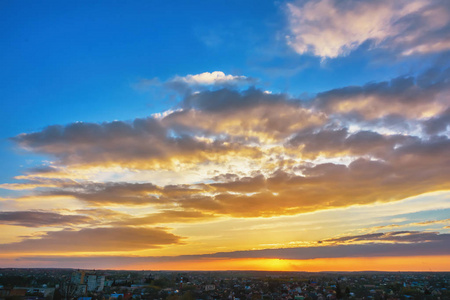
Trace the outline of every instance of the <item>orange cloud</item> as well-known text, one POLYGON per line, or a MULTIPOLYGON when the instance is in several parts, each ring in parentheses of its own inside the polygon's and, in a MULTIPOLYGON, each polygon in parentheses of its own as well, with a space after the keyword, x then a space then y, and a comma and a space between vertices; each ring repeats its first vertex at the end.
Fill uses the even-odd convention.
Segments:
MULTIPOLYGON (((152 206, 158 209, 169 209, 182 208, 189 211, 198 211, 207 215, 214 214, 238 217, 250 217, 288 215, 359 204, 394 201, 432 191, 450 189, 450 169, 445 163, 450 147, 450 141, 444 137, 423 141, 413 138, 393 137, 395 142, 378 134, 367 134, 366 137, 340 139, 345 147, 353 148, 355 152, 362 152, 367 147, 362 141, 369 141, 370 149, 384 149, 377 152, 381 159, 375 160, 360 158, 355 160, 348 165, 330 163, 316 164, 299 164, 290 168, 302 173, 300 174, 279 170, 268 176, 257 174, 252 177, 240 177, 236 175, 220 176, 215 178, 221 182, 211 183, 170 185, 162 187, 149 183, 102 183, 82 182, 78 184, 40 190, 35 196, 47 197, 62 196, 73 197, 91 205, 143 205, 152 206)), ((333 143, 316 141, 316 147, 309 143, 317 151, 330 151, 333 143)))
POLYGON ((82 224, 89 223, 93 221, 93 219, 87 216, 77 215, 65 215, 52 212, 40 211, 10 211, 8 212, 4 211, 0 213, 0 224, 12 225, 30 227, 36 227, 59 226, 66 226, 82 224))
POLYGON ((2 253, 35 253, 82 252, 93 252, 124 251, 139 250, 157 248, 166 245, 181 243, 182 239, 178 236, 167 232, 160 228, 142 228, 120 227, 105 227, 101 228, 87 228, 76 231, 68 229, 60 231, 53 231, 45 233, 37 238, 27 238, 21 241, 7 244, 0 244, 0 249, 2 253))

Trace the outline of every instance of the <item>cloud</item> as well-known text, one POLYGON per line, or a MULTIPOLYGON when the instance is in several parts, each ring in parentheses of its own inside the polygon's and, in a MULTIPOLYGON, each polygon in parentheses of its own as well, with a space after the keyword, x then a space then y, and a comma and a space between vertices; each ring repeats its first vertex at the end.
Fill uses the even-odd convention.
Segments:
POLYGON ((303 154, 307 157, 315 157, 319 155, 334 156, 332 155, 340 156, 344 154, 356 156, 364 155, 376 158, 381 158, 385 159, 393 150, 393 148, 415 142, 417 138, 411 136, 397 135, 384 135, 371 131, 360 131, 353 134, 349 133, 347 128, 332 130, 323 130, 315 132, 308 130, 302 131, 293 136, 286 145, 286 147, 294 147, 302 150, 303 154))
POLYGON ((147 205, 153 202, 160 202, 157 196, 160 192, 160 188, 150 183, 97 183, 85 182, 69 188, 49 189, 38 192, 37 195, 42 197, 49 196, 70 196, 78 199, 93 205, 119 204, 128 205, 147 205))
MULTIPOLYGON (((175 185, 170 185, 163 187, 148 183, 109 182, 102 183, 84 182, 80 182, 78 185, 69 187, 51 188, 40 190, 35 193, 35 197, 42 197, 67 196, 75 198, 84 202, 92 206, 117 205, 139 206, 144 205, 166 206, 171 207, 176 203, 170 199, 186 198, 193 194, 201 194, 211 189, 208 186, 203 184, 183 185, 185 184, 175 185)), ((175 211, 166 211, 165 213, 154 215, 157 219, 164 219, 171 215, 178 215, 182 217, 183 213, 179 213, 175 211)), ((97 212, 97 208, 92 212, 97 212)), ((188 212, 185 217, 188 217, 188 212)))
POLYGON ((174 91, 183 95, 206 90, 227 87, 233 87, 252 84, 257 81, 253 78, 241 75, 234 75, 228 74, 228 75, 221 71, 215 71, 211 72, 206 72, 198 74, 189 74, 185 76, 176 76, 163 82, 157 78, 149 79, 141 79, 140 81, 133 85, 137 90, 145 91, 152 87, 162 87, 174 91))
POLYGON ((299 54, 310 53, 323 58, 334 58, 347 55, 366 42, 370 42, 371 47, 384 48, 396 48, 404 55, 418 54, 446 51, 450 49, 449 37, 450 33, 449 26, 450 9, 446 1, 405 0, 395 1, 384 0, 380 1, 362 1, 348 0, 344 1, 330 0, 313 0, 309 1, 300 1, 287 4, 290 35, 287 43, 299 54))
MULTIPOLYGON (((383 160, 373 160, 360 158, 347 165, 327 163, 310 166, 300 164, 299 169, 303 175, 296 175, 291 172, 278 171, 266 178, 259 176, 252 178, 243 178, 225 183, 210 184, 222 193, 210 199, 203 197, 197 199, 190 197, 180 201, 180 205, 197 209, 206 209, 217 213, 224 212, 237 216, 253 216, 285 214, 292 214, 329 208, 346 206, 354 204, 366 204, 380 201, 385 202, 403 199, 407 197, 424 193, 431 190, 444 190, 450 188, 447 178, 450 176, 447 157, 450 150, 449 140, 445 138, 427 141, 417 141, 411 144, 407 143, 403 146, 393 144, 379 153, 386 151, 382 156, 383 160), (243 205, 249 205, 252 209, 245 209, 243 205)), ((367 146, 356 144, 354 153, 367 146)), ((325 147, 320 153, 328 153, 325 147)), ((376 146, 373 153, 377 153, 376 146)))
POLYGON ((450 217, 449 219, 437 220, 424 221, 422 222, 412 223, 411 225, 421 226, 425 226, 437 224, 445 224, 450 223, 450 217))
POLYGON ((237 111, 248 108, 263 105, 275 105, 279 103, 286 103, 288 99, 286 94, 270 94, 254 88, 251 88, 243 92, 230 89, 222 89, 215 91, 205 91, 201 93, 194 93, 185 97, 183 104, 187 107, 196 109, 207 112, 220 112, 224 110, 233 111, 237 111))
POLYGON ((369 232, 375 232, 384 229, 390 229, 404 227, 414 227, 418 226, 423 227, 427 227, 432 226, 438 224, 446 224, 450 223, 450 219, 442 219, 440 220, 433 220, 418 222, 407 223, 397 224, 392 224, 376 226, 371 227, 363 229, 364 231, 366 230, 369 232))
POLYGON ((42 175, 51 177, 43 177, 31 175, 21 176, 17 176, 16 179, 21 179, 25 181, 18 183, 12 183, 0 184, 0 188, 12 190, 16 190, 33 189, 43 187, 52 187, 71 186, 76 185, 76 181, 72 179, 56 178, 52 178, 55 174, 44 173, 42 175))
POLYGON ((4 211, 0 213, 0 224, 1 224, 30 227, 38 227, 61 226, 70 226, 84 224, 93 221, 93 219, 87 216, 75 215, 64 215, 56 213, 43 211, 10 211, 8 212, 4 211))
POLYGON ((430 255, 447 255, 443 247, 448 247, 450 243, 448 235, 441 235, 441 237, 434 242, 409 244, 374 244, 325 246, 301 248, 273 249, 249 251, 241 251, 229 253, 218 253, 211 256, 216 257, 239 258, 267 258, 290 259, 304 259, 327 258, 352 257, 372 257, 395 256, 407 256, 430 255))
MULTIPOLYGON (((254 217, 282 215, 288 215, 359 204, 394 201, 431 191, 450 189, 449 182, 448 154, 450 150, 450 141, 443 137, 423 141, 416 138, 392 137, 384 137, 370 132, 362 133, 363 137, 346 136, 338 133, 338 138, 327 136, 324 142, 304 142, 309 148, 302 146, 305 152, 312 152, 316 155, 331 155, 336 148, 340 151, 347 151, 353 155, 373 155, 377 160, 358 158, 347 165, 335 163, 307 164, 297 163, 284 170, 278 170, 269 175, 258 174, 242 177, 237 175, 225 174, 216 178, 224 181, 198 184, 184 184, 165 186, 157 186, 150 183, 83 183, 73 187, 49 188, 39 192, 35 196, 70 196, 90 204, 99 206, 108 204, 129 205, 151 205, 160 209, 168 209, 181 208, 199 215, 199 221, 211 214, 226 215, 237 217, 254 217), (296 175, 293 170, 302 173, 296 175)), ((151 216, 161 220, 164 215, 151 216)), ((307 139, 315 140, 314 136, 307 139)))
POLYGON ((170 165, 171 161, 177 158, 188 161, 199 161, 208 160, 208 156, 214 156, 228 152, 239 151, 239 145, 230 143, 224 138, 217 137, 212 141, 198 139, 195 131, 188 134, 186 131, 181 132, 174 128, 164 127, 160 120, 156 118, 147 118, 145 119, 136 119, 131 123, 118 121, 100 124, 77 122, 65 126, 57 125, 48 126, 39 132, 19 135, 11 139, 22 147, 38 153, 50 154, 59 159, 59 163, 63 165, 91 164, 128 166, 138 168, 155 168, 162 164, 170 165))
POLYGON ((242 258, 266 258, 287 259, 302 260, 322 258, 365 257, 378 257, 440 255, 449 255, 447 250, 450 245, 450 234, 424 233, 429 238, 420 242, 404 243, 379 243, 353 244, 327 245, 319 246, 254 250, 226 252, 221 252, 209 254, 193 255, 167 256, 134 257, 120 256, 72 257, 42 256, 24 257, 17 259, 21 261, 67 262, 86 263, 95 261, 107 265, 124 264, 140 264, 148 262, 179 262, 193 260, 229 259, 242 258))
POLYGON ((38 238, 29 238, 19 242, 4 244, 0 244, 0 250, 2 253, 19 252, 24 253, 28 252, 32 253, 41 252, 51 253, 58 252, 82 252, 125 251, 140 250, 158 248, 165 245, 176 244, 183 242, 181 238, 160 228, 142 228, 120 227, 107 227, 103 228, 89 228, 78 230, 78 231, 67 229, 60 231, 47 232, 38 238))
POLYGON ((215 71, 213 72, 206 72, 194 75, 187 75, 183 77, 177 76, 172 79, 171 82, 182 82, 191 85, 213 85, 230 84, 242 82, 249 82, 249 78, 245 76, 231 75, 227 75, 221 71, 215 71))
POLYGON ((430 135, 434 134, 438 134, 442 132, 444 132, 449 128, 450 124, 450 108, 449 108, 442 113, 423 122, 423 125, 426 133, 430 135))
POLYGON ((187 96, 183 102, 185 110, 167 116, 163 122, 177 128, 183 128, 207 132, 214 136, 226 135, 233 141, 244 144, 258 143, 262 141, 274 139, 279 140, 287 137, 296 131, 305 127, 321 125, 326 122, 326 117, 323 113, 314 111, 304 106, 298 101, 291 99, 285 94, 269 94, 257 89, 251 89, 241 92, 229 89, 222 89, 215 91, 207 91, 187 96))
POLYGON ((209 220, 216 218, 216 216, 209 214, 205 214, 201 212, 197 211, 170 210, 169 210, 163 210, 160 212, 146 215, 142 217, 126 218, 120 221, 110 223, 113 224, 123 226, 142 226, 155 224, 170 223, 196 223, 209 220))
POLYGON ((19 184, 3 185, 4 188, 36 188, 31 194, 20 199, 60 196, 77 199, 90 206, 114 205, 151 206, 157 213, 149 217, 165 223, 182 208, 190 213, 179 217, 182 222, 200 221, 213 216, 252 217, 264 217, 295 214, 352 205, 394 201, 429 192, 448 189, 450 141, 446 135, 440 135, 448 107, 448 84, 450 69, 432 69, 415 77, 400 77, 384 82, 331 90, 320 94, 306 102, 291 98, 286 94, 269 94, 254 88, 241 91, 225 88, 186 95, 178 109, 143 119, 136 119, 132 122, 82 123, 49 126, 38 132, 21 134, 13 138, 18 145, 33 152, 48 154, 57 160, 48 171, 31 173, 21 179, 29 180, 19 184), (149 171, 131 182, 125 182, 120 174, 95 182, 81 178, 71 179, 55 177, 55 170, 67 170, 75 168, 89 168, 93 166, 129 168, 132 172, 149 171), (189 184, 179 180, 170 185, 152 181, 158 178, 145 176, 162 170, 191 171, 200 175, 189 184), (391 121, 411 124, 397 132, 389 126, 391 121), (438 122, 437 129, 427 130, 429 122, 438 122))
POLYGON ((346 236, 335 238, 328 239, 321 241, 327 243, 336 243, 340 244, 347 243, 372 242, 376 242, 403 243, 421 243, 435 241, 440 241, 444 238, 449 241, 450 235, 447 234, 441 235, 435 232, 404 231, 393 231, 395 232, 379 233, 374 233, 362 235, 350 236, 346 236))
POLYGON ((397 243, 389 244, 381 243, 363 244, 333 245, 313 247, 275 249, 269 249, 249 251, 239 251, 227 253, 217 253, 210 256, 214 257, 239 258, 268 258, 291 259, 304 259, 327 258, 350 257, 404 256, 433 255, 447 255, 444 249, 450 245, 450 235, 446 234, 437 234, 435 233, 430 235, 431 241, 419 243, 397 243))
POLYGON ((416 119, 429 118, 444 112, 448 107, 448 97, 449 87, 448 82, 450 78, 450 69, 446 69, 442 71, 426 72, 416 77, 400 77, 387 81, 376 83, 370 83, 363 86, 352 86, 341 88, 319 93, 313 103, 317 110, 325 112, 329 114, 339 114, 344 115, 357 114, 361 116, 366 120, 371 120, 394 115, 403 117, 407 119, 416 119))
POLYGON ((94 219, 106 220, 106 221, 123 218, 129 217, 129 215, 125 213, 117 211, 110 209, 100 208, 90 209, 84 208, 86 209, 77 209, 73 211, 69 210, 66 211, 70 212, 74 212, 78 214, 87 215, 93 218, 94 219))
POLYGON ((65 125, 55 125, 49 126, 38 132, 21 134, 11 139, 21 147, 37 153, 47 154, 56 157, 59 165, 121 166, 139 169, 153 169, 168 168, 175 163, 184 163, 194 165, 204 162, 226 160, 228 155, 250 158, 260 155, 260 150, 250 143, 263 139, 286 137, 302 127, 323 123, 325 117, 287 99, 285 94, 268 94, 256 89, 239 92, 225 88, 217 91, 207 91, 187 96, 183 103, 184 109, 173 111, 165 115, 157 116, 126 122, 117 121, 98 124, 78 122, 65 125))
POLYGON ((45 166, 41 166, 30 168, 26 171, 26 173, 31 175, 40 174, 47 174, 52 173, 50 174, 56 173, 60 173, 58 172, 62 171, 57 168, 52 166, 47 166, 43 165, 45 166))
MULTIPOLYGON (((42 169, 42 177, 64 171, 65 166, 118 166, 136 169, 169 169, 178 164, 194 167, 207 162, 226 164, 230 158, 255 158, 267 155, 267 150, 289 141, 294 142, 293 135, 298 139, 303 135, 317 132, 346 135, 346 126, 361 125, 367 129, 353 135, 354 143, 374 142, 376 138, 387 143, 386 138, 369 131, 374 126, 390 129, 400 125, 408 133, 408 123, 412 128, 424 126, 424 132, 434 134, 446 129, 447 118, 450 69, 426 72, 416 77, 400 77, 386 82, 372 83, 362 86, 351 86, 320 93, 308 102, 302 102, 285 94, 269 94, 254 88, 239 92, 228 87, 212 91, 207 90, 187 95, 180 104, 181 108, 147 118, 141 118, 128 122, 117 121, 98 124, 77 122, 66 125, 53 125, 33 133, 23 133, 11 139, 21 147, 37 153, 50 155, 59 160, 50 168, 42 169)), ((390 136, 390 142, 403 137, 390 136)), ((35 169, 28 176, 38 177, 35 169)))

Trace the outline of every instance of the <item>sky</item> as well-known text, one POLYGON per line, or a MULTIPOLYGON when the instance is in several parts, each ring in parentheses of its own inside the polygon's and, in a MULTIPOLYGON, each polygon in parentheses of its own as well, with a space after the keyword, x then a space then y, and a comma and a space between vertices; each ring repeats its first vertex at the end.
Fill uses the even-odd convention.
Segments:
POLYGON ((450 5, 446 0, 418 0, 192 1, 5 1, 0 2, 0 102, 0 267, 56 267, 149 270, 386 271, 450 271, 450 5))

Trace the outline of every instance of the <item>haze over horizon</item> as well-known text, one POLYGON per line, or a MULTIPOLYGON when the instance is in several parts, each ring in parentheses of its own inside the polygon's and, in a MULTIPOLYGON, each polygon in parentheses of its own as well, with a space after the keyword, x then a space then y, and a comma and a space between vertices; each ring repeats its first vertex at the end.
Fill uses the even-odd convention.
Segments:
POLYGON ((58 267, 100 269, 322 271, 450 271, 450 2, 442 0, 405 0, 199 1, 67 2, 49 1, 4 1, 0 7, 2 49, 0 53, 2 102, 0 134, 0 267, 58 267))

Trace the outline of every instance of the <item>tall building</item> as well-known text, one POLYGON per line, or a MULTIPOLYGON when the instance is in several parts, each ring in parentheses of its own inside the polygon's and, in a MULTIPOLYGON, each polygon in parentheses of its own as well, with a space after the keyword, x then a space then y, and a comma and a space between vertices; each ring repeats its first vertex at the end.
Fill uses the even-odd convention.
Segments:
POLYGON ((105 283, 105 276, 97 276, 97 291, 103 291, 105 283))
POLYGON ((77 271, 77 272, 73 272, 71 276, 71 283, 78 284, 84 284, 85 271, 77 271))
POLYGON ((91 292, 92 291, 103 291, 105 280, 105 276, 88 275, 87 278, 87 291, 91 292))
POLYGON ((105 284, 105 276, 98 276, 94 274, 86 274, 85 271, 78 271, 71 274, 71 283, 77 285, 77 294, 82 295, 88 292, 94 292, 103 291, 105 284))

